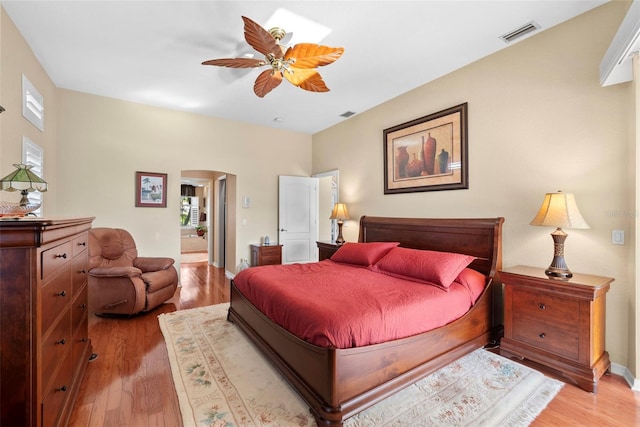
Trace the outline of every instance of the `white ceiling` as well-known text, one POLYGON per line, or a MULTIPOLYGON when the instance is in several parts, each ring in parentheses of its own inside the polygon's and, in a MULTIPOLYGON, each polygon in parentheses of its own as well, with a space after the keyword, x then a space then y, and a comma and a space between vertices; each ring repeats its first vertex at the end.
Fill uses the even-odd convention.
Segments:
POLYGON ((56 86, 77 91, 200 114, 312 134, 348 119, 339 116, 347 111, 360 113, 483 57, 510 46, 498 37, 533 20, 541 26, 540 32, 600 5, 607 0, 393 1, 116 1, 0 0, 3 6, 56 86), (345 47, 345 53, 337 62, 318 69, 331 91, 326 93, 307 92, 284 82, 262 99, 253 94, 253 82, 262 69, 241 70, 200 65, 205 60, 239 55, 253 50, 244 41, 242 15, 264 26, 275 10, 282 7, 333 29, 320 44, 345 47))

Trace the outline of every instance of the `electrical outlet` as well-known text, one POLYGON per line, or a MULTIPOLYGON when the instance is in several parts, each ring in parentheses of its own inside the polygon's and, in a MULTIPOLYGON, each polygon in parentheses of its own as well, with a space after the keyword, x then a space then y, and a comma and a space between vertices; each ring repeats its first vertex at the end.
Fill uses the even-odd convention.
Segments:
POLYGON ((620 245, 624 245, 624 230, 612 230, 612 244, 620 245))

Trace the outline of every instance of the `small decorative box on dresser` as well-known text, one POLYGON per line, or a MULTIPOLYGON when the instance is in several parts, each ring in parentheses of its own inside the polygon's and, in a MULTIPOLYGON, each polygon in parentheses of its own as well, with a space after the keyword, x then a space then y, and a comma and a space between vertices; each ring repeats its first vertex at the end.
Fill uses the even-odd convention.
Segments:
POLYGON ((282 245, 273 244, 271 245, 254 245, 250 245, 251 251, 251 266, 256 266, 278 264, 282 264, 282 245))
POLYGON ((87 286, 87 256, 88 233, 94 218, 56 219, 21 218, 16 220, 0 220, 0 343, 2 351, 0 373, 1 414, 0 425, 33 427, 66 426, 92 351, 88 331, 87 286))
POLYGON ((330 258, 341 246, 328 241, 317 241, 318 255, 319 261, 325 260, 330 258))
POLYGON ((559 371, 563 376, 585 390, 596 393, 599 378, 610 369, 609 355, 605 350, 605 320, 606 294, 613 279, 605 277, 574 273, 570 280, 551 279, 546 276, 543 268, 516 266, 501 271, 501 276, 504 287, 504 335, 500 344, 500 354, 507 356, 515 356, 528 359, 559 371))

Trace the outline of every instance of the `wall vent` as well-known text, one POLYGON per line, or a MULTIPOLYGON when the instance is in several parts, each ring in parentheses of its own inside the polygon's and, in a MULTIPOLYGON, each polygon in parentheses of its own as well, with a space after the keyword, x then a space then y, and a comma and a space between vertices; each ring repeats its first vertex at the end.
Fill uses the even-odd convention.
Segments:
POLYGON ((500 37, 505 43, 509 43, 530 33, 539 29, 541 27, 534 21, 532 21, 508 33, 501 36, 500 37))
POLYGON ((356 114, 356 113, 351 111, 347 111, 343 113, 339 116, 346 118, 350 117, 356 114))

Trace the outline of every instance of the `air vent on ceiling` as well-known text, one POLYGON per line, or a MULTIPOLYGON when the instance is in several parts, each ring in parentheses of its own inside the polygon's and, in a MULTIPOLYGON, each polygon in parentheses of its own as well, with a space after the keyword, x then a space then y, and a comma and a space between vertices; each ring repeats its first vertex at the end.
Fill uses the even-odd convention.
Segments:
POLYGON ((523 36, 539 29, 541 27, 534 21, 532 21, 508 33, 501 36, 500 37, 504 42, 509 43, 523 36))
POLYGON ((343 113, 339 116, 346 118, 350 117, 356 114, 356 113, 351 111, 347 111, 343 113))

